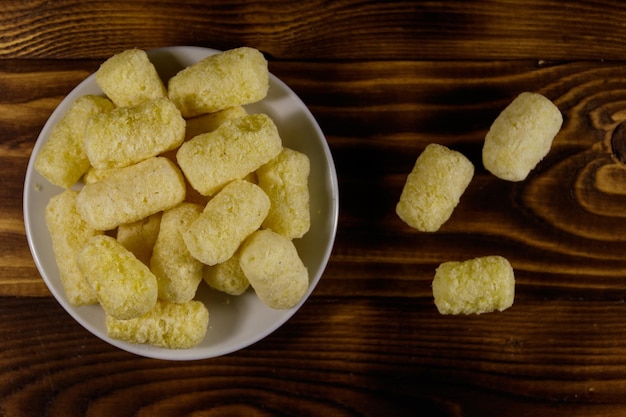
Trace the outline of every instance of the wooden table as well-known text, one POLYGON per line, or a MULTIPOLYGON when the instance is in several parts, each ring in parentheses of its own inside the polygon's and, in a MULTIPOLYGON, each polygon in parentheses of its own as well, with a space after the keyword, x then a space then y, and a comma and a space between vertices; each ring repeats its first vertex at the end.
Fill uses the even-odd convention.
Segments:
POLYGON ((417 2, 303 1, 122 1, 94 2, 7 0, 0 7, 0 416, 238 416, 613 416, 626 414, 626 134, 626 6, 619 1, 565 2, 546 0, 417 2), (263 50, 270 62, 270 69, 300 96, 319 121, 335 159, 340 187, 340 216, 336 243, 327 269, 309 301, 290 321, 258 344, 229 355, 201 361, 172 362, 141 358, 107 345, 77 324, 50 295, 32 260, 25 236, 22 208, 23 183, 28 160, 39 131, 62 98, 112 54, 134 47, 146 49, 172 45, 195 45, 223 49, 246 45, 263 50), (497 179, 482 167, 480 154, 485 133, 498 113, 521 91, 538 91, 553 100, 564 114, 564 124, 549 153, 525 182, 513 183, 497 179), (403 224, 393 212, 405 179, 422 149, 432 141, 463 151, 477 167, 475 176, 450 220, 436 233, 420 233, 403 224), (510 259, 516 274, 516 303, 505 312, 465 316, 440 316, 432 300, 431 281, 440 262, 498 254, 510 259))

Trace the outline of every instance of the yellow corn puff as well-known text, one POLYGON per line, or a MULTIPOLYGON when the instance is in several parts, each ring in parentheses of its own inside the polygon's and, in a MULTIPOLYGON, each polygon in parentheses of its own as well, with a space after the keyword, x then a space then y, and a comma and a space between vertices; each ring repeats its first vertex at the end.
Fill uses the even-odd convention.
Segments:
POLYGON ((118 168, 130 165, 160 154, 168 150, 176 148, 183 142, 185 135, 185 121, 176 107, 166 98, 146 101, 135 106, 125 107, 119 107, 107 113, 101 113, 90 118, 85 126, 84 141, 85 151, 92 166, 97 169, 118 168))
POLYGON ((552 145, 553 140, 561 128, 563 120, 561 112, 549 99, 538 93, 524 92, 511 102, 494 121, 485 138, 482 153, 483 164, 486 169, 499 178, 511 181, 522 181, 548 153, 552 145))
POLYGON ((141 261, 146 265, 150 265, 150 260, 155 243, 159 234, 162 212, 158 212, 143 219, 130 223, 120 225, 117 229, 116 238, 118 242, 131 252, 141 261))
POLYGON ((113 173, 120 168, 98 169, 91 167, 87 170, 83 176, 83 184, 90 184, 101 180, 109 176, 113 173))
POLYGON ((298 255, 296 247, 291 240, 269 229, 257 231, 247 238, 241 248, 240 265, 243 271, 257 295, 267 306, 276 309, 286 309, 294 307, 303 297, 308 289, 309 283, 308 271, 298 255))
POLYGON ((237 180, 230 183, 225 187, 208 202, 202 213, 183 234, 183 238, 187 247, 192 255, 204 264, 213 265, 226 261, 234 254, 244 239, 260 227, 269 210, 270 202, 266 194, 256 185, 243 180, 237 180))
POLYGON ((168 96, 181 111, 184 117, 189 118, 205 113, 216 112, 231 107, 257 102, 266 96, 269 88, 269 78, 268 63, 262 54, 256 49, 247 47, 241 47, 210 56, 182 70, 168 81, 168 96))
POLYGON ((172 349, 187 349, 196 346, 205 338, 209 322, 209 311, 202 302, 193 300, 183 304, 165 302, 159 299, 154 308, 142 316, 127 320, 120 320, 108 315, 106 316, 105 321, 108 336, 114 339, 140 344, 148 344, 158 347, 172 349))
POLYGON ((45 210, 45 220, 51 236, 54 255, 59 269, 60 277, 68 302, 74 306, 88 305, 97 303, 96 294, 78 267, 77 256, 79 252, 91 237, 102 234, 102 232, 89 227, 82 219, 76 209, 76 203, 78 192, 73 190, 66 190, 50 199, 45 210))
POLYGON ((442 145, 429 144, 415 162, 413 170, 408 176, 402 191, 396 210, 397 215, 410 226, 420 231, 433 232, 438 230, 450 217, 458 204, 463 193, 473 178, 474 166, 465 156, 442 145))
POLYGON ((515 284, 514 271, 507 259, 500 256, 486 256, 459 262, 444 262, 437 269, 432 284, 432 289, 435 303, 438 310, 441 314, 480 314, 497 310, 502 311, 512 306, 514 300, 515 284))
POLYGON ((241 269, 239 252, 236 252, 233 256, 226 261, 212 266, 206 265, 203 268, 203 279, 213 289, 235 296, 243 294, 249 288, 249 281, 241 269))
POLYGON ((310 166, 309 158, 304 154, 288 148, 283 148, 282 152, 269 162, 259 168, 256 172, 259 186, 266 192, 271 202, 270 210, 267 217, 261 227, 270 229, 290 239, 302 237, 310 228, 309 196, 308 181, 310 166))
POLYGON ((264 114, 255 114, 225 121, 215 131, 199 135, 183 144, 179 149, 176 156, 179 165, 192 187, 203 195, 212 195, 232 180, 241 179, 278 155, 282 149, 282 142, 275 124, 270 117, 264 114))
POLYGON ((34 167, 40 174, 53 184, 65 188, 69 188, 76 183, 89 168, 90 163, 83 145, 83 135, 87 121, 92 116, 99 113, 106 113, 112 110, 114 106, 109 99, 93 95, 88 95, 77 98, 71 105, 58 124, 54 126, 47 141, 36 156, 34 167))
POLYGON ((78 254, 78 264, 81 271, 96 293, 98 301, 106 313, 118 319, 128 319, 138 317, 151 310, 156 304, 158 291, 156 278, 145 264, 140 261, 112 237, 105 235, 100 235, 91 238, 78 254))
POLYGON ((154 66, 151 62, 146 52, 140 49, 129 49, 111 57, 101 64, 95 75, 96 82, 106 95, 119 107, 136 105, 148 100, 159 98, 167 96, 167 91, 154 66))
POLYGON ((164 157, 156 157, 118 170, 110 176, 100 181, 90 184, 86 184, 79 193, 77 201, 77 209, 84 220, 92 227, 99 230, 111 230, 122 224, 134 222, 161 211, 175 206, 185 199, 185 183, 181 173, 174 163, 164 157))
POLYGON ((216 112, 206 114, 192 118, 186 120, 186 139, 191 139, 197 135, 214 131, 218 127, 227 120, 245 116, 248 114, 245 108, 241 106, 235 106, 216 112))
POLYGON ((182 203, 177 206, 163 212, 160 228, 150 261, 150 268, 157 278, 159 298, 166 301, 177 303, 187 302, 195 296, 198 286, 202 279, 202 263, 190 255, 181 234, 198 218, 204 208, 196 204, 188 203, 182 203))

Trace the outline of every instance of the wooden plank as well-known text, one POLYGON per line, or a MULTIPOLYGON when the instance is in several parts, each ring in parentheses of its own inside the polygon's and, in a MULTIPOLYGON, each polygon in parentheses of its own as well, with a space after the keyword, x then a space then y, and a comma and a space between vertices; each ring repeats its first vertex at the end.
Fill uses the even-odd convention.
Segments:
POLYGON ((329 2, 319 1, 232 1, 215 3, 195 0, 169 1, 141 1, 76 2, 65 0, 50 2, 7 0, 0 5, 0 27, 4 28, 0 41, 0 58, 105 58, 124 49, 139 47, 145 49, 176 45, 194 45, 225 49, 243 45, 256 47, 277 60, 374 60, 387 59, 434 60, 466 59, 605 60, 624 59, 623 45, 626 41, 626 29, 622 23, 626 18, 626 7, 621 1, 564 2, 554 0, 540 0, 529 3, 523 0, 453 1, 366 1, 346 0, 329 2))
POLYGON ((171 362, 140 358, 107 345, 70 320, 54 300, 32 298, 0 299, 4 318, 0 330, 4 350, 0 354, 0 404, 5 415, 85 415, 183 415, 190 410, 255 415, 279 414, 317 416, 321 410, 328 416, 365 415, 414 416, 416 411, 429 415, 522 416, 538 411, 542 416, 618 416, 626 403, 623 395, 626 352, 624 337, 623 304, 577 300, 549 301, 534 300, 496 315, 456 317, 440 316, 429 301, 407 298, 376 299, 335 297, 313 298, 284 326, 258 344, 228 356, 192 362, 171 362))

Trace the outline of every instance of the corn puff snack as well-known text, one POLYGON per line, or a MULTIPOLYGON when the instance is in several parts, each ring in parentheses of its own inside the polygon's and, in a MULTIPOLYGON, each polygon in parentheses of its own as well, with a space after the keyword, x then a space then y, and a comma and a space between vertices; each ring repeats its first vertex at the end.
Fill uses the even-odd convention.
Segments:
POLYGON ((417 159, 412 171, 408 176, 396 208, 397 215, 410 226, 420 231, 431 232, 437 231, 450 217, 458 204, 463 193, 471 181, 474 173, 474 166, 465 156, 458 152, 437 144, 429 144, 417 159))
POLYGON ((142 316, 127 320, 119 320, 112 316, 107 315, 105 320, 108 336, 115 339, 138 344, 148 344, 158 347, 172 349, 188 349, 197 345, 205 338, 209 322, 209 311, 201 301, 191 301, 179 304, 158 300, 154 308, 142 316))
POLYGON ((45 215, 62 281, 69 304, 76 306, 98 303, 104 312, 107 335, 113 339, 171 349, 189 349, 203 342, 208 332, 209 316, 204 293, 196 293, 201 284, 234 297, 245 293, 251 287, 268 308, 289 309, 300 303, 309 288, 309 273, 291 240, 304 236, 311 226, 309 185, 310 161, 305 154, 283 147, 278 128, 268 114, 249 114, 245 106, 267 97, 270 80, 268 64, 260 50, 245 47, 219 53, 177 72, 166 87, 145 51, 137 49, 126 50, 104 61, 95 75, 95 81, 107 97, 86 96, 76 100, 56 126, 35 161, 35 168, 52 183, 66 189, 49 201, 45 215))
POLYGON ((146 101, 167 96, 167 91, 154 66, 149 59, 145 51, 138 49, 129 49, 113 56, 103 62, 95 75, 96 83, 117 107, 133 106, 146 101))
POLYGON ((192 118, 186 120, 186 139, 188 140, 198 135, 214 131, 227 120, 238 118, 248 115, 248 113, 244 107, 240 106, 235 106, 217 112, 204 114, 203 115, 192 118))
POLYGON ((208 57, 182 70, 168 81, 168 96, 177 106, 185 118, 189 118, 206 113, 212 113, 231 107, 253 103, 263 99, 267 94, 269 87, 269 77, 268 64, 263 55, 256 48, 242 47, 222 52, 208 57))
POLYGON ((308 180, 310 169, 309 159, 305 154, 284 147, 279 155, 259 168, 256 172, 259 186, 263 189, 270 199, 271 203, 270 210, 262 226, 264 228, 270 229, 290 239, 300 238, 306 234, 310 227, 309 197, 308 180))
POLYGON ((162 212, 158 212, 143 219, 130 223, 118 225, 116 237, 117 241, 128 250, 134 254, 141 262, 149 266, 152 253, 160 228, 162 212))
POLYGON ((192 187, 204 196, 212 195, 232 180, 243 178, 279 154, 282 149, 282 142, 275 124, 270 117, 264 114, 256 114, 229 120, 218 127, 215 131, 200 135, 184 143, 179 149, 176 156, 179 165, 192 187))
POLYGON ((183 303, 191 300, 195 296, 198 286, 202 279, 202 263, 190 255, 181 234, 195 221, 202 212, 202 207, 196 204, 188 203, 181 204, 164 212, 161 221, 160 228, 150 261, 150 268, 157 278, 159 298, 162 300, 177 303, 183 303))
POLYGON ((50 199, 45 210, 45 220, 51 236, 54 255, 59 269, 60 277, 68 302, 74 306, 88 305, 97 303, 96 294, 78 267, 77 258, 78 253, 91 237, 102 234, 102 232, 89 227, 82 219, 76 209, 76 203, 78 192, 73 190, 66 190, 50 199))
POLYGON ((53 127, 48 140, 43 146, 35 160, 34 167, 40 174, 53 184, 65 188, 73 186, 90 167, 90 163, 83 146, 83 134, 88 119, 95 114, 106 113, 112 110, 114 106, 109 99, 93 95, 86 95, 75 100, 57 125, 53 127))
POLYGON ((185 135, 185 121, 176 107, 166 98, 145 101, 139 105, 128 107, 119 107, 109 112, 93 116, 86 124, 84 136, 84 144, 86 153, 92 166, 97 169, 118 168, 130 165, 160 154, 168 150, 176 148, 183 142, 185 135))
POLYGON ((86 184, 97 182, 109 176, 113 173, 120 168, 98 169, 91 167, 87 171, 83 176, 83 183, 86 184))
POLYGON ((478 314, 496 311, 502 311, 512 306, 514 300, 515 284, 514 271, 507 259, 500 256, 488 256, 471 259, 461 262, 444 262, 437 268, 432 285, 432 289, 436 306, 440 314, 478 314))
POLYGON ((248 289, 250 285, 248 280, 240 266, 240 256, 238 251, 231 258, 219 264, 212 266, 204 265, 203 270, 203 279, 213 289, 235 296, 243 294, 248 289))
POLYGON ((105 235, 100 235, 91 238, 78 254, 78 265, 81 271, 96 293, 98 301, 106 313, 118 319, 125 320, 141 316, 153 308, 157 300, 158 291, 156 278, 145 264, 140 261, 112 237, 105 235))
POLYGON ((77 201, 77 209, 81 216, 92 228, 100 230, 111 230, 122 224, 134 222, 161 211, 175 206, 185 199, 185 184, 181 173, 174 163, 164 157, 155 157, 136 164, 120 169, 107 178, 91 184, 86 184, 79 193, 77 201))
POLYGON ((548 153, 552 145, 553 140, 561 128, 563 120, 561 112, 548 98, 536 93, 524 92, 509 104, 495 120, 491 126, 485 138, 482 153, 483 164, 488 171, 502 179, 512 181, 522 181, 548 153))
POLYGON ((256 185, 244 180, 237 180, 230 183, 225 187, 208 202, 202 213, 183 234, 183 239, 192 256, 207 265, 215 265, 226 261, 234 254, 244 239, 260 227, 269 210, 270 202, 266 194, 256 185))
POLYGON ((304 296, 309 286, 309 279, 307 269, 300 259, 295 246, 291 240, 268 229, 255 232, 242 245, 240 257, 240 266, 259 298, 268 306, 275 309, 286 309, 294 307, 304 296))

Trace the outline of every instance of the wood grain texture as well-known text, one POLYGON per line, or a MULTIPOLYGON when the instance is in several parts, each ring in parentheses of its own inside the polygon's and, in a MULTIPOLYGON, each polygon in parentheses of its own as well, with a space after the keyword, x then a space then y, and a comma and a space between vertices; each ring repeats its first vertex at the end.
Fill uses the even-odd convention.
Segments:
POLYGON ((625 5, 617 1, 473 1, 307 2, 118 1, 94 2, 10 0, 0 6, 0 416, 387 416, 614 416, 626 413, 626 256, 626 104, 625 5), (260 48, 270 59, 270 69, 302 98, 319 122, 331 148, 339 177, 340 213, 337 239, 327 270, 308 303, 284 326, 254 346, 224 357, 187 363, 140 358, 106 345, 75 322, 50 295, 34 265, 26 242, 22 212, 23 183, 29 156, 44 123, 61 100, 109 55, 130 47, 151 48, 172 45, 196 45, 225 49, 243 44, 260 48), (484 135, 497 114, 521 91, 538 91, 553 100, 564 114, 564 124, 550 152, 525 181, 515 184, 497 179, 481 167, 481 148, 484 135), (403 224, 393 212, 405 179, 421 150, 433 141, 463 152, 477 166, 475 176, 449 221, 437 233, 420 233, 403 224), (494 254, 506 256, 516 270, 516 304, 505 312, 472 316, 439 316, 432 300, 431 282, 438 263, 494 254))
POLYGON ((623 303, 584 301, 531 301, 495 316, 440 317, 427 301, 407 297, 382 299, 314 297, 294 318, 271 336, 244 351, 211 360, 188 362, 171 362, 140 358, 108 346, 68 319, 53 299, 1 299, 6 320, 0 328, 4 348, 0 356, 0 411, 1 415, 118 416, 240 415, 255 416, 345 416, 454 416, 527 415, 532 412, 544 416, 617 416, 624 407, 624 339, 623 303))
POLYGON ((0 58, 103 58, 132 47, 148 49, 160 46, 193 45, 225 49, 243 45, 253 46, 278 59, 362 60, 367 59, 565 59, 625 59, 623 45, 626 41, 626 29, 622 23, 626 17, 626 5, 618 0, 566 2, 551 0, 533 1, 531 6, 524 0, 452 1, 362 1, 352 0, 330 1, 245 1, 209 2, 201 0, 170 1, 158 0, 73 2, 69 1, 5 0, 0 7, 0 26, 3 30, 0 40, 0 58))

